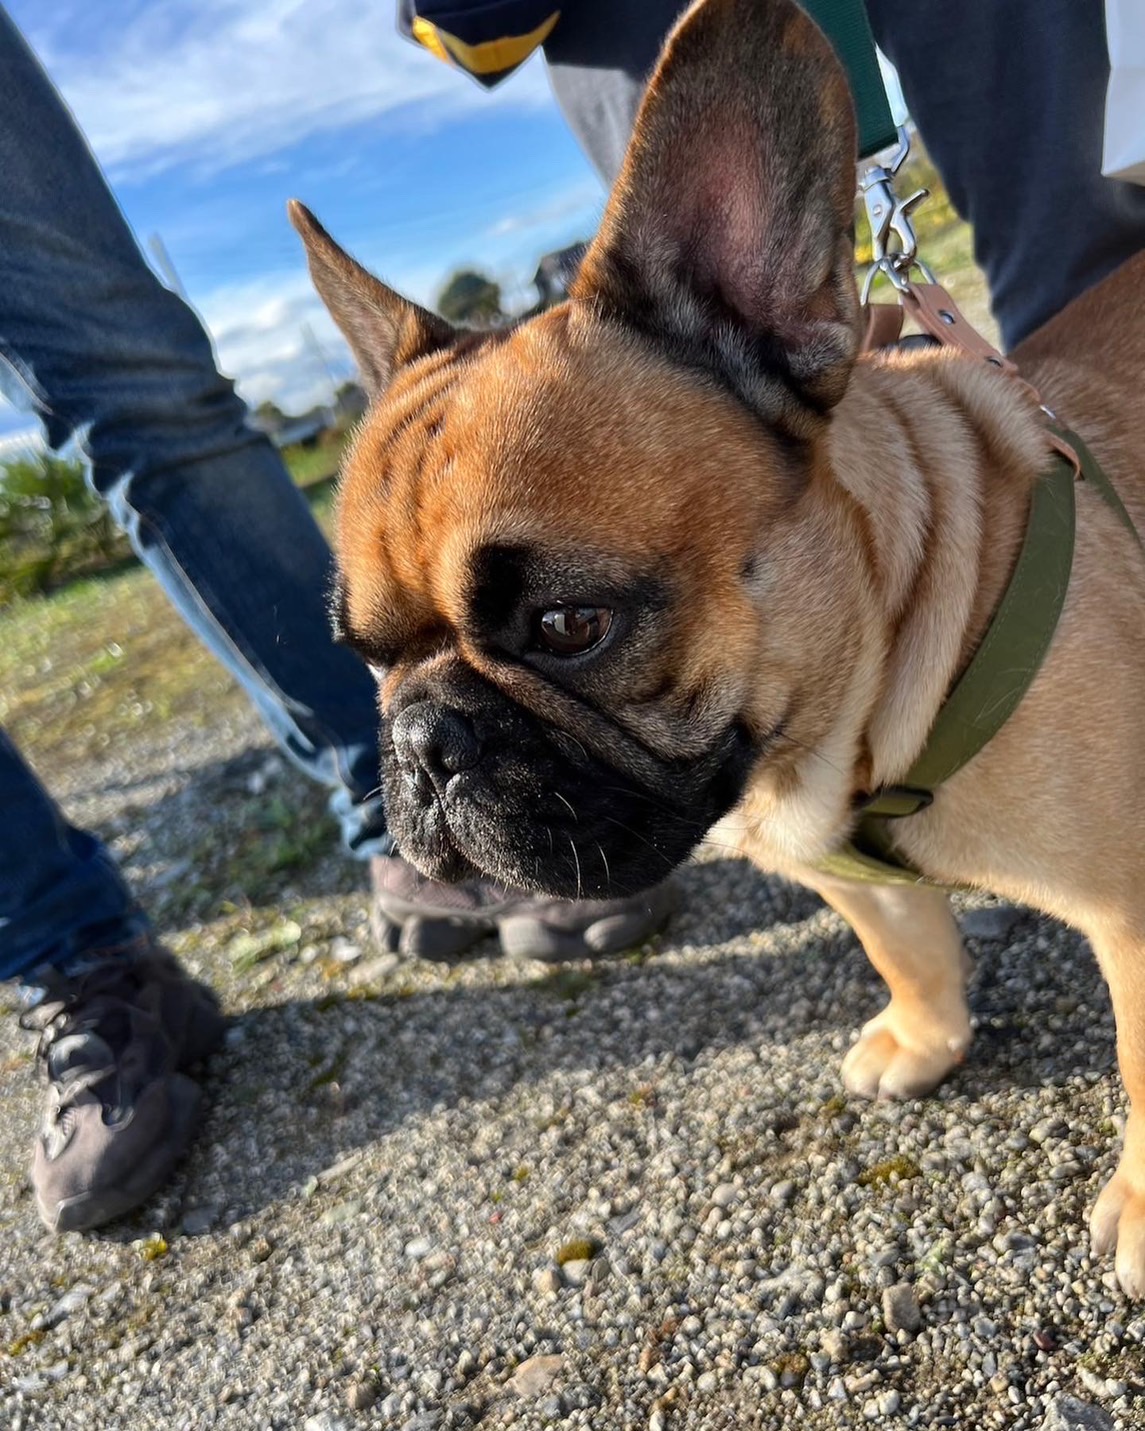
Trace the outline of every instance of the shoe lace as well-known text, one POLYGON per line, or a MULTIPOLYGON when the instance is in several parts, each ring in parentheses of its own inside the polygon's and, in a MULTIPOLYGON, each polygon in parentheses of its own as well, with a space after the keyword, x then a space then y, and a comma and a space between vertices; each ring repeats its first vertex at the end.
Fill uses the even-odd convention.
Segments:
POLYGON ((88 1090, 117 1073, 117 1044, 126 1044, 134 1011, 130 998, 135 986, 130 976, 130 966, 119 960, 111 960, 70 975, 50 967, 35 971, 33 989, 38 997, 18 1015, 19 1027, 38 1036, 34 1057, 42 1064, 49 1083, 52 1108, 61 1115, 88 1090), (75 1038, 77 1051, 82 1048, 82 1057, 59 1074, 53 1070, 51 1051, 61 1048, 64 1040, 75 1038), (99 1060, 93 1057, 97 1049, 108 1056, 99 1060), (83 1036, 90 1033, 96 1037, 84 1040, 83 1036))

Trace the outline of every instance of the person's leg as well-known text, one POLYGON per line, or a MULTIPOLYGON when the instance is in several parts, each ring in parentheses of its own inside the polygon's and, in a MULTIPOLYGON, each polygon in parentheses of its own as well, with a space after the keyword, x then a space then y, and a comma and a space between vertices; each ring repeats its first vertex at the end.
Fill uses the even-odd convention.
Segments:
MULTIPOLYGON (((955 6, 900 6, 892 0, 867 0, 877 41, 898 68, 907 102, 959 212, 973 224, 976 254, 990 285, 993 306, 1007 346, 1012 347, 1076 296, 1145 246, 1145 188, 1102 178, 1100 171, 1105 94, 1109 70, 1101 0, 974 0, 955 6)), ((671 24, 684 7, 673 0, 584 0, 564 14, 544 46, 554 90, 571 126, 607 184, 615 179, 648 74, 671 24)))
POLYGON ((65 965, 92 947, 127 945, 148 931, 148 921, 128 890, 105 846, 92 835, 69 825, 4 732, 0 728, 0 808, 3 812, 3 830, 0 834, 0 979, 17 979, 42 964, 65 965))
POLYGON ((0 729, 0 808, 5 816, 0 838, 0 978, 22 980, 28 1001, 21 1021, 40 1035, 36 1053, 48 1089, 44 1117, 33 1160, 32 1179, 41 1216, 55 1231, 93 1226, 130 1209, 156 1190, 190 1142, 201 1100, 201 1089, 186 1072, 214 1049, 224 1030, 217 1000, 156 944, 150 926, 99 839, 67 823, 4 732, 0 729))
POLYGON ((208 338, 191 310, 158 282, 145 263, 82 137, 37 61, 0 8, 0 383, 39 413, 54 448, 76 439, 91 462, 92 479, 187 622, 243 684, 282 745, 308 773, 332 787, 347 843, 361 855, 388 851, 379 787, 374 684, 359 661, 332 643, 326 609, 331 557, 326 542, 272 445, 246 424, 246 407, 216 369, 208 338))
MULTIPOLYGON (((376 713, 372 683, 355 659, 332 645, 324 605, 330 552, 271 445, 245 426, 245 408, 215 369, 208 340, 191 311, 153 279, 70 117, 7 17, 0 9, 0 382, 39 412, 54 446, 76 439, 91 462, 92 477, 173 601, 205 642, 241 680, 279 739, 304 769, 333 787, 345 838, 362 856, 388 850, 378 788, 376 713)), ((216 998, 164 952, 101 842, 66 822, 7 739, 0 736, 0 977, 21 979, 30 991, 22 1023, 39 1033, 38 1060, 46 1085, 44 1118, 31 1175, 41 1216, 55 1230, 95 1226, 136 1206, 160 1185, 192 1137, 202 1092, 187 1072, 219 1041, 223 1025, 216 998)))
POLYGON ((975 254, 988 279, 994 311, 1007 347, 1012 347, 1077 296, 1145 246, 1145 187, 1103 178, 1100 173, 1105 98, 1109 72, 1102 0, 972 0, 952 6, 901 6, 890 0, 867 0, 877 41, 898 69, 907 103, 958 210, 974 227, 975 254))
POLYGON ((611 186, 618 174, 641 98, 666 36, 687 5, 687 0, 579 0, 565 9, 543 48, 554 93, 569 125, 607 186, 611 186))

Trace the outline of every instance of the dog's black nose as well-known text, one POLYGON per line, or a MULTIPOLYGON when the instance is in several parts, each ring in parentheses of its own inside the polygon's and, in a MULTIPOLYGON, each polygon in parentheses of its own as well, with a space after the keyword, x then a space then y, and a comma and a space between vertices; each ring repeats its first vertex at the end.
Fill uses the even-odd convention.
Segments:
POLYGON ((403 710, 395 719, 392 729, 394 745, 403 764, 419 766, 435 779, 445 779, 475 765, 480 758, 481 746, 479 739, 468 719, 461 712, 429 702, 420 702, 403 710))

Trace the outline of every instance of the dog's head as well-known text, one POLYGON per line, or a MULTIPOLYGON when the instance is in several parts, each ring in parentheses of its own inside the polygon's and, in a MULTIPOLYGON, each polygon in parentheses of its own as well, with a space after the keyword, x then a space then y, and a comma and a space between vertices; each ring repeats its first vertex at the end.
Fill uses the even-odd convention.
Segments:
POLYGON ((385 722, 383 757, 389 822, 403 852, 429 875, 452 880, 479 870, 509 884, 571 896, 634 890, 661 879, 739 799, 755 766, 813 744, 844 670, 857 612, 819 580, 838 516, 824 494, 822 440, 831 409, 845 389, 860 337, 851 240, 856 132, 846 79, 825 38, 789 0, 700 0, 671 35, 642 107, 624 167, 568 303, 503 332, 463 333, 399 297, 349 259, 300 205, 292 206, 318 289, 349 340, 374 401, 346 464, 337 517, 339 633, 375 670, 385 722))

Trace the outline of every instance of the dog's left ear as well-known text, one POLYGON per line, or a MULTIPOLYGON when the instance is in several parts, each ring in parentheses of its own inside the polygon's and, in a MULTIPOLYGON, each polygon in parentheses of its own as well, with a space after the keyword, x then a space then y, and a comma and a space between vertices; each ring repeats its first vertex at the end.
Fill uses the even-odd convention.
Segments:
POLYGON ((446 345, 458 335, 448 322, 402 297, 370 274, 335 242, 307 208, 295 199, 288 202, 288 215, 303 241, 314 286, 352 349, 368 396, 374 400, 384 391, 398 367, 446 345))
POLYGON ((791 0, 698 0, 671 34, 639 112, 625 163, 571 294, 648 335, 676 359, 711 372, 767 420, 795 436, 811 436, 845 388, 859 342, 859 307, 853 273, 852 227, 857 149, 853 106, 844 72, 825 36, 791 0))

